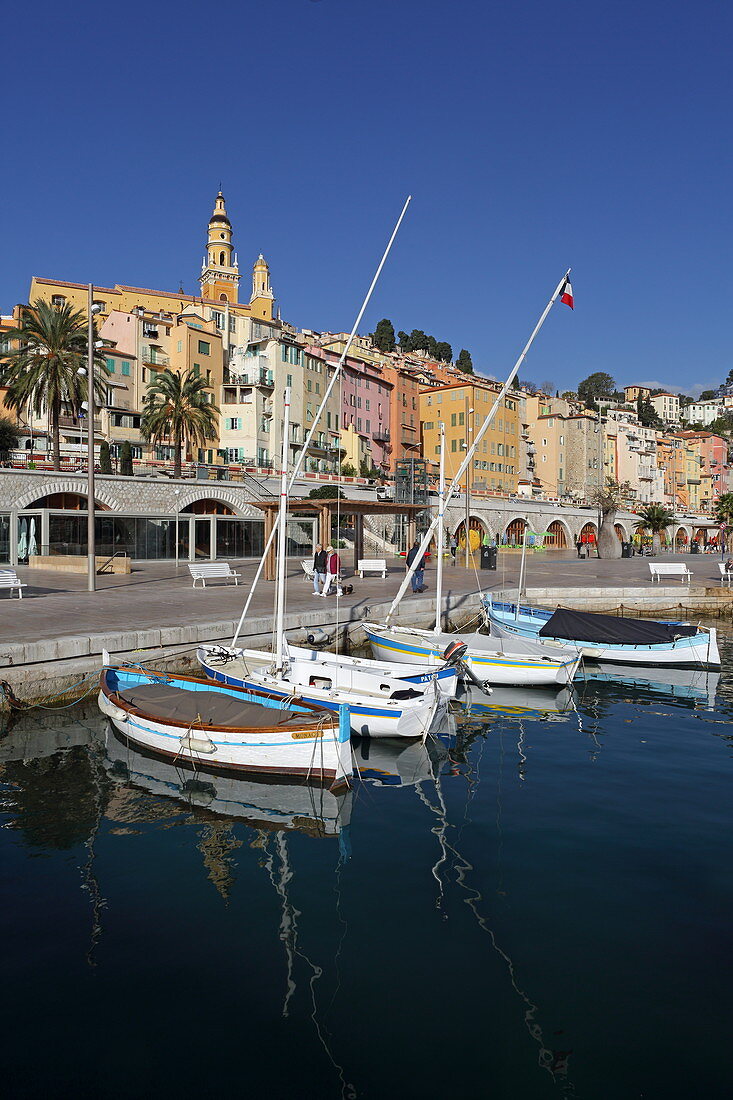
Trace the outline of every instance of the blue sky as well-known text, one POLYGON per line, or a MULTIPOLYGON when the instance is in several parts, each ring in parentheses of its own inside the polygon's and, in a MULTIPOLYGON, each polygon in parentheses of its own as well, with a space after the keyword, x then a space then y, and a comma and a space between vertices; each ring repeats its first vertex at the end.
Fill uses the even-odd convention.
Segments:
POLYGON ((0 310, 26 299, 31 275, 169 289, 195 290, 208 217, 221 179, 245 279, 260 249, 268 259, 282 316, 300 327, 348 330, 407 192, 414 200, 362 329, 386 315, 401 329, 419 328, 472 353, 478 371, 506 374, 561 274, 572 265, 576 312, 555 309, 522 375, 565 389, 595 370, 607 370, 621 384, 654 381, 691 392, 715 384, 733 367, 729 318, 731 294, 731 5, 658 0, 572 3, 403 0, 244 0, 188 9, 167 2, 129 3, 112 16, 86 0, 64 7, 41 0, 34 5, 15 5, 3 16, 4 155, 2 172, 0 310))

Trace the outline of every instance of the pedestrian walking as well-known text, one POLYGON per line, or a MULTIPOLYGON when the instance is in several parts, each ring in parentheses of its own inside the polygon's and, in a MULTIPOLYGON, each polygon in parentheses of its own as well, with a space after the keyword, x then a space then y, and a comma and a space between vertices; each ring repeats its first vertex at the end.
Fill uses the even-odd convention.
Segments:
POLYGON ((452 560, 452 563, 455 567, 456 561, 456 557, 458 544, 454 534, 450 539, 449 547, 452 560))
POLYGON ((326 572, 326 577, 321 596, 327 596, 332 584, 337 586, 341 567, 340 558, 332 544, 327 547, 326 572))
MULTIPOLYGON (((413 594, 419 593, 423 591, 425 556, 422 556, 412 575, 411 581, 413 594)), ((412 566, 418 556, 420 544, 418 539, 415 539, 412 547, 408 552, 406 559, 406 565, 408 569, 412 566)))
POLYGON ((322 588, 325 587, 327 570, 327 554, 320 543, 316 545, 313 561, 313 595, 321 595, 322 588))

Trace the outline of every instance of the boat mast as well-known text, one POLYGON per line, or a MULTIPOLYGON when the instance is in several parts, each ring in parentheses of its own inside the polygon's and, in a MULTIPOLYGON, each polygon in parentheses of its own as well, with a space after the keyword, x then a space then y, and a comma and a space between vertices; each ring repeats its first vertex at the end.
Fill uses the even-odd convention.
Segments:
POLYGON ((519 608, 521 600, 525 569, 526 547, 528 524, 528 520, 525 520, 523 535, 522 552, 520 566, 518 589, 515 613, 515 622, 519 616, 519 608))
POLYGON ((280 500, 279 509, 276 608, 276 653, 275 670, 276 674, 282 673, 284 664, 284 648, 285 578, 286 566, 288 475, 287 469, 289 442, 290 404, 291 396, 290 387, 286 387, 284 394, 284 407, 282 431, 282 446, 280 500))
MULTIPOLYGON (((493 421, 495 414, 511 385, 553 305, 559 296, 569 278, 570 268, 558 284, 525 346, 501 389, 480 429, 474 436, 474 440, 450 485, 445 500, 446 507, 458 491, 462 477, 473 458, 484 435, 493 421)), ((425 533, 417 555, 412 564, 407 570, 406 575, 390 607, 384 625, 388 625, 407 589, 415 569, 415 564, 420 562, 428 547, 437 523, 434 519, 425 533)))
MULTIPOLYGON (((364 300, 355 321, 331 380, 327 387, 303 446, 296 458, 288 487, 288 493, 292 492, 293 485, 299 473, 317 426, 341 371, 357 330, 409 205, 412 196, 408 195, 364 300)), ((232 646, 235 646, 260 577, 269 551, 275 536, 274 527, 265 545, 262 558, 258 566, 241 616, 232 640, 232 646)))
POLYGON ((439 492, 438 515, 437 542, 436 617, 434 629, 435 634, 441 633, 443 561, 444 535, 445 485, 445 423, 440 420, 439 425, 440 455, 439 474, 439 492))

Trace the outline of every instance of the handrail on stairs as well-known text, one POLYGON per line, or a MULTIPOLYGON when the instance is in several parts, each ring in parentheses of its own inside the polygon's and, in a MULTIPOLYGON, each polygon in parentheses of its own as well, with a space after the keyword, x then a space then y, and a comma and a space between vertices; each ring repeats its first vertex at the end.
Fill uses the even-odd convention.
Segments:
POLYGON ((118 550, 100 566, 96 567, 96 574, 99 575, 103 573, 116 557, 121 556, 128 556, 126 550, 118 550))

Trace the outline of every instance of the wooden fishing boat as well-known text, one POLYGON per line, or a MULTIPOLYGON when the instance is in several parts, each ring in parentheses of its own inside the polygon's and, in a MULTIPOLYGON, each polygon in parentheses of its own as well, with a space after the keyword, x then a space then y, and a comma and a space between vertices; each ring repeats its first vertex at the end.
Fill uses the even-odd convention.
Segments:
POLYGON ((104 669, 98 701, 100 708, 126 740, 137 747, 150 749, 170 760, 202 762, 212 770, 238 770, 255 774, 279 776, 336 786, 347 785, 352 772, 349 720, 345 709, 327 710, 292 695, 275 695, 265 690, 244 690, 186 676, 160 674, 129 666, 104 669))
POLYGON ((690 623, 613 616, 561 608, 555 611, 495 600, 485 595, 481 601, 493 635, 509 644, 514 639, 536 640, 555 647, 579 651, 586 660, 628 665, 720 668, 720 659, 715 628, 705 629, 690 623))
POLYGON ((461 662, 472 672, 477 684, 531 687, 554 686, 562 687, 572 682, 580 661, 580 655, 576 652, 559 653, 539 642, 522 639, 507 644, 496 638, 478 633, 452 634, 401 626, 385 626, 364 622, 363 627, 376 657, 398 663, 427 659, 443 653, 450 644, 464 644, 467 648, 461 662))
POLYGON ((279 671, 272 671, 273 655, 256 651, 244 651, 242 656, 220 664, 199 650, 199 661, 204 671, 217 682, 248 690, 265 691, 274 698, 285 700, 296 691, 303 701, 336 712, 342 705, 347 708, 351 732, 357 735, 413 739, 424 738, 433 722, 437 710, 446 703, 437 687, 434 673, 424 667, 421 683, 410 683, 384 673, 380 676, 352 665, 343 666, 334 674, 335 666, 307 658, 287 657, 279 671))
MULTIPOLYGON (((459 672, 455 664, 448 664, 441 655, 432 660, 397 666, 389 661, 381 661, 295 646, 287 642, 285 650, 290 668, 290 683, 296 683, 306 696, 314 678, 329 680, 332 688, 350 690, 355 672, 367 673, 383 682, 385 678, 399 681, 392 690, 401 690, 400 686, 414 685, 419 688, 434 681, 441 696, 447 701, 455 698, 458 688, 459 672)), ((211 678, 241 686, 245 685, 250 671, 269 669, 273 663, 273 654, 268 651, 245 649, 240 647, 210 644, 197 647, 197 660, 203 672, 211 678), (232 677, 225 681, 220 675, 225 667, 232 677)))

